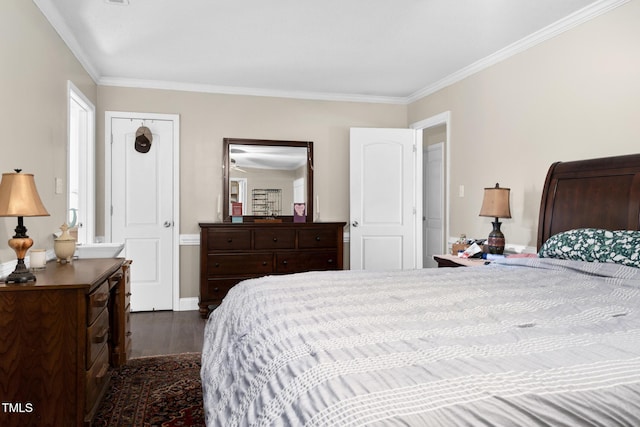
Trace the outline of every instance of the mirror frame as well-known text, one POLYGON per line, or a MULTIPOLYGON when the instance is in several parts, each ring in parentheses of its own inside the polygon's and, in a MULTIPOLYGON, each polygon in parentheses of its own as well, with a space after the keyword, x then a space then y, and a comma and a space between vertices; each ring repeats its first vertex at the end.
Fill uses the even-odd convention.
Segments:
MULTIPOLYGON (((306 209, 307 213, 306 220, 307 223, 313 222, 313 201, 314 197, 313 192, 313 141, 296 141, 276 140, 254 139, 230 138, 223 138, 223 200, 222 213, 224 222, 231 222, 231 217, 229 211, 229 190, 230 168, 230 159, 229 146, 233 144, 271 146, 300 147, 307 147, 307 156, 306 209)), ((243 222, 255 222, 256 219, 261 219, 266 218, 263 216, 243 215, 243 222)), ((276 218, 283 222, 293 222, 293 215, 281 215, 276 218)))

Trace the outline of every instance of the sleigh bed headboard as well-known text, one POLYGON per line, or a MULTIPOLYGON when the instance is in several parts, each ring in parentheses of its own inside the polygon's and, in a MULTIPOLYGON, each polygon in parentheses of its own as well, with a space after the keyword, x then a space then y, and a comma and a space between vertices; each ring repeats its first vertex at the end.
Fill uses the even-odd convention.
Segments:
POLYGON ((538 250, 549 237, 560 232, 577 228, 596 228, 612 230, 640 230, 640 154, 567 162, 557 162, 551 165, 547 174, 542 194, 539 220, 537 244, 538 250))

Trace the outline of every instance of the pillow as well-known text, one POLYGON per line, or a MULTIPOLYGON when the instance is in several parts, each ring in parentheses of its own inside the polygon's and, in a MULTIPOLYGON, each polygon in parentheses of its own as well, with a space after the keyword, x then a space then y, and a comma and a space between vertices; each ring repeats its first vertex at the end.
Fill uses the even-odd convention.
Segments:
POLYGON ((640 268, 640 231, 622 230, 616 231, 604 231, 604 244, 599 253, 598 261, 603 262, 615 263, 640 268))
POLYGON ((600 253, 605 244, 605 233, 612 233, 602 229, 586 228, 580 228, 567 231, 556 234, 549 238, 541 247, 538 254, 542 258, 551 258, 592 262, 600 260, 600 253))

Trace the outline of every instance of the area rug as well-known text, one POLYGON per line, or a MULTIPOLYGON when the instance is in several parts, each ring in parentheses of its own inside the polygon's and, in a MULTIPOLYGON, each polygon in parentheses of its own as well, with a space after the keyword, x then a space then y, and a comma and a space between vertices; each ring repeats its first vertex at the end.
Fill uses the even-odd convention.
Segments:
POLYGON ((164 427, 205 426, 200 375, 201 353, 187 353, 177 355, 149 357, 130 360, 126 365, 116 370, 112 377, 109 390, 105 396, 94 420, 93 426, 116 427, 124 426, 131 427, 164 427))

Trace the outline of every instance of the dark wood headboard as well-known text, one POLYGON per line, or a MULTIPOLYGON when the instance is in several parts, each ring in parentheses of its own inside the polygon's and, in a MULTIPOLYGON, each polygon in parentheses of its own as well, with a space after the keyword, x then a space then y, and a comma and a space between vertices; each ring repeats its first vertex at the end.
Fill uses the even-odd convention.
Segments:
POLYGON ((567 162, 557 162, 551 165, 547 174, 543 190, 540 210, 537 245, 538 250, 548 238, 560 232, 577 228, 598 228, 612 230, 640 230, 640 154, 567 162))

